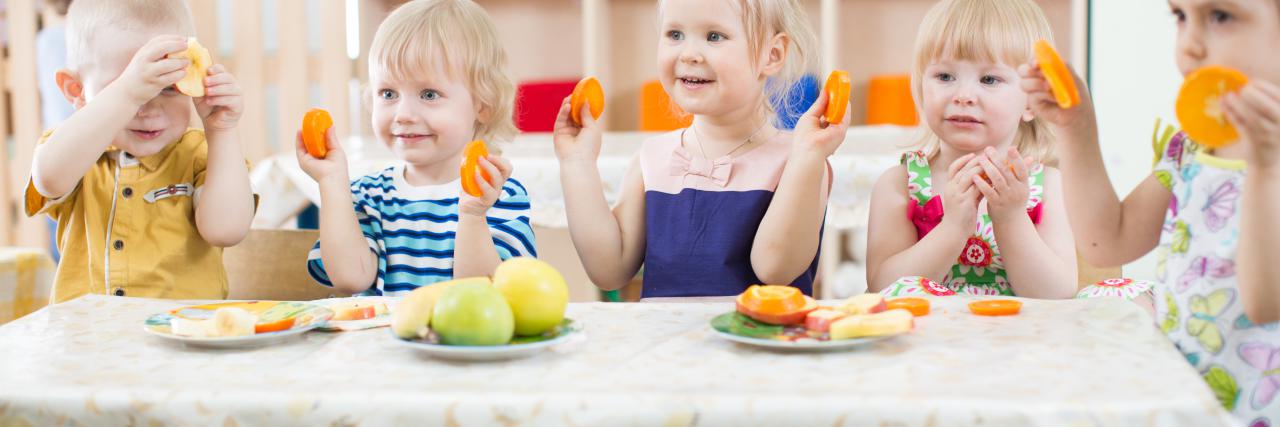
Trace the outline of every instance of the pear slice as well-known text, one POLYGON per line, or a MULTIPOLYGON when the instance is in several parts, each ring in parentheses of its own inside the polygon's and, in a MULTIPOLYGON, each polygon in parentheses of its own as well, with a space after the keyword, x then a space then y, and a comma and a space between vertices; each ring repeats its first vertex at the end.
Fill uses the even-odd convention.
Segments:
POLYGON ((212 64, 212 60, 208 50, 199 43, 196 38, 192 37, 188 39, 188 46, 185 51, 169 56, 173 58, 189 58, 191 62, 186 69, 186 74, 183 79, 176 83, 176 87, 179 92, 192 97, 205 97, 205 86, 203 80, 207 74, 207 70, 212 64))

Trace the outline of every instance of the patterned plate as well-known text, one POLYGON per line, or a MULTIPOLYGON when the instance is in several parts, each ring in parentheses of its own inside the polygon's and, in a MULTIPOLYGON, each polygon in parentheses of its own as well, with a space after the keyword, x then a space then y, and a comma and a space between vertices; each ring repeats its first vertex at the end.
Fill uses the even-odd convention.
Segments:
POLYGON ((317 305, 300 302, 278 301, 241 301, 183 307, 150 316, 144 323, 144 331, 159 337, 193 346, 216 348, 246 348, 274 344, 302 334, 323 325, 333 314, 331 310, 317 305), (272 322, 295 318, 294 325, 289 329, 281 331, 234 337, 191 337, 172 334, 170 327, 171 318, 178 317, 196 320, 210 319, 217 309, 223 307, 239 307, 259 317, 259 323, 272 322))

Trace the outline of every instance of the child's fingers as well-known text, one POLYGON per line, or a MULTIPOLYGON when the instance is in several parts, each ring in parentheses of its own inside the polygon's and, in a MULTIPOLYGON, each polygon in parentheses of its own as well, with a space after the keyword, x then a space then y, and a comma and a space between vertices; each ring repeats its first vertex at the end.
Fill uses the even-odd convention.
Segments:
POLYGON ((1280 100, 1273 99, 1253 84, 1244 87, 1239 93, 1239 99, 1244 107, 1249 110, 1255 115, 1257 120, 1269 122, 1275 122, 1280 116, 1280 100))
POLYGON ((555 128, 559 129, 566 126, 577 127, 571 118, 571 104, 570 100, 571 96, 566 96, 562 102, 561 107, 556 117, 555 128))
MULTIPOLYGON (((486 199, 492 199, 496 200, 495 190, 495 186, 485 179, 478 169, 475 173, 474 179, 477 186, 481 191, 481 198, 486 199)), ((484 159, 480 158, 480 163, 484 163, 484 159)))
POLYGON ((296 132, 295 143, 296 156, 301 163, 303 160, 311 157, 309 153, 306 149, 302 138, 302 134, 300 130, 296 132))
POLYGON ((342 149, 337 137, 335 129, 331 127, 326 130, 325 135, 325 142, 327 150, 331 152, 342 152, 342 149))
POLYGON ((1007 186, 1007 182, 1001 170, 992 162, 990 158, 986 156, 982 156, 981 167, 986 174, 986 178, 989 179, 993 188, 1002 189, 1007 186))
POLYGON ((497 167, 488 157, 482 157, 478 159, 477 165, 491 178, 488 181, 496 188, 505 178, 501 171, 497 167))
POLYGON ((220 64, 215 64, 211 66, 207 69, 207 73, 209 76, 220 75, 229 75, 229 73, 226 69, 225 66, 219 63, 220 64))
POLYGON ((971 153, 960 157, 953 161, 949 167, 948 172, 949 176, 956 176, 959 170, 963 168, 974 155, 975 154, 971 153))
POLYGON ((1008 172, 1012 174, 1013 178, 1019 181, 1025 181, 1027 176, 1025 162, 1024 158, 1023 158, 1015 147, 1010 147, 1007 153, 1006 163, 1008 166, 1008 172))
POLYGON ((496 166, 504 180, 510 177, 513 169, 511 162, 504 157, 497 155, 488 155, 488 160, 496 166))
POLYGON ((996 198, 998 194, 994 187, 980 177, 975 176, 971 178, 974 187, 988 200, 996 198))
POLYGON ((162 35, 154 38, 149 41, 137 52, 136 56, 148 62, 154 62, 162 59, 169 55, 179 53, 186 50, 188 45, 186 38, 181 36, 167 35, 162 35))
POLYGON ((221 73, 217 74, 209 73, 203 80, 204 84, 208 87, 223 85, 232 86, 238 86, 230 73, 221 73))

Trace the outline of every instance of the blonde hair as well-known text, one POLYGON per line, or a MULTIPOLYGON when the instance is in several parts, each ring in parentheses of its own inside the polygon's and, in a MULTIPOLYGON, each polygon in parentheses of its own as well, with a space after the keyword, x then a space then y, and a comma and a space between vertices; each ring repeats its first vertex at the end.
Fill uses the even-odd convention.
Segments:
MULTIPOLYGON (((1037 40, 1043 39, 1053 43, 1052 31, 1041 9, 1031 0, 944 0, 932 7, 920 25, 915 47, 915 56, 911 77, 913 98, 917 106, 924 106, 922 90, 925 69, 933 62, 940 60, 967 60, 1007 64, 1014 67, 1031 62, 1034 56, 1034 45, 1037 40)), ((1037 117, 1029 121, 1020 122, 1014 138, 1014 145, 1024 157, 1032 157, 1046 163, 1053 163, 1053 136, 1043 120, 1037 117)), ((941 140, 926 126, 922 126, 924 134, 918 145, 931 157, 937 154, 941 140)), ((921 123, 928 123, 922 116, 921 123)))
MULTIPOLYGON (((788 94, 792 87, 808 73, 814 69, 819 55, 817 37, 809 23, 808 19, 798 0, 720 0, 735 2, 740 8, 752 65, 758 65, 758 58, 764 52, 769 41, 778 34, 784 34, 789 42, 787 47, 782 69, 766 83, 764 105, 765 111, 776 119, 777 115, 774 102, 784 109, 790 110, 794 102, 788 94)), ((659 0, 659 16, 662 15, 665 1, 659 0)))
POLYGON ((465 82, 475 102, 489 113, 489 120, 475 124, 476 138, 510 140, 517 132, 512 120, 515 88, 507 69, 507 56, 499 41, 496 28, 485 11, 471 0, 415 0, 407 3, 394 10, 378 28, 369 51, 369 66, 384 70, 390 79, 411 81, 430 70, 443 70, 452 78, 465 82))
POLYGON ((72 2, 67 10, 66 23, 66 51, 68 68, 77 71, 91 59, 98 50, 90 47, 91 40, 104 37, 103 30, 109 29, 128 32, 144 32, 160 26, 173 26, 183 35, 194 35, 193 17, 184 0, 77 0, 72 2))

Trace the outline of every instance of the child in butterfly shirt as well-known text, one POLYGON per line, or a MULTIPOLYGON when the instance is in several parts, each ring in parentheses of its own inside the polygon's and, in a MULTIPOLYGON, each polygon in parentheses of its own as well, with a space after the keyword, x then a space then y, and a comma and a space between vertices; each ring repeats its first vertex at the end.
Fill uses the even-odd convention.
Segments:
MULTIPOLYGON (((1023 89, 1028 92, 1039 115, 1046 118, 1058 135, 1069 215, 1083 258, 1097 265, 1121 265, 1157 248, 1158 262, 1154 301, 1158 325, 1202 375, 1222 404, 1239 420, 1250 425, 1272 425, 1280 421, 1280 331, 1274 322, 1280 319, 1280 267, 1275 254, 1280 253, 1280 229, 1272 223, 1280 214, 1280 86, 1280 62, 1269 56, 1280 37, 1280 2, 1273 0, 1169 0, 1178 28, 1176 54, 1179 68, 1185 75, 1212 64, 1238 69, 1250 78, 1241 91, 1223 97, 1220 105, 1228 122, 1239 130, 1239 143, 1211 149, 1199 144, 1173 127, 1157 124, 1154 145, 1156 157, 1154 172, 1121 202, 1108 180, 1099 148, 1095 114, 1088 94, 1083 92, 1081 105, 1063 111, 1054 102, 1042 74, 1032 66, 1022 67, 1023 89)), ((1136 281, 1111 280, 1082 290, 1078 296, 1132 296, 1136 281)))

